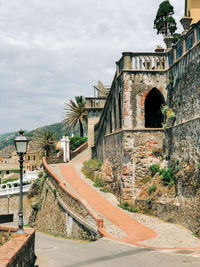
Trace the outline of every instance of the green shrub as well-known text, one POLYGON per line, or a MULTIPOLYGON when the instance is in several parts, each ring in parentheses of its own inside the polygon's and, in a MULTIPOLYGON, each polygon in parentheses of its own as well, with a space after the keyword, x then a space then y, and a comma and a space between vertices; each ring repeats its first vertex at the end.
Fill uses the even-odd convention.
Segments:
POLYGON ((126 202, 124 203, 122 203, 118 206, 121 208, 130 212, 134 212, 135 213, 139 212, 139 209, 138 209, 131 205, 126 202))
POLYGON ((94 187, 103 187, 104 185, 102 181, 97 177, 95 180, 94 187))
POLYGON ((95 159, 91 159, 87 161, 84 161, 83 164, 85 166, 99 168, 101 168, 102 164, 103 163, 99 162, 97 158, 93 158, 95 159))
POLYGON ((106 193, 110 192, 108 189, 102 188, 101 187, 100 191, 106 193))
POLYGON ((54 187, 53 192, 56 196, 56 188, 55 189, 54 187))
POLYGON ((48 185, 45 189, 46 193, 48 193, 49 188, 48 185))
POLYGON ((7 184, 7 187, 10 188, 12 187, 11 184, 7 184))
POLYGON ((152 174, 153 177, 157 172, 161 171, 160 170, 160 168, 158 164, 153 164, 150 166, 150 170, 152 174))
POLYGON ((45 173, 43 177, 45 180, 47 178, 47 174, 45 173))
POLYGON ((148 191, 149 196, 150 195, 156 191, 157 187, 158 186, 154 185, 150 187, 148 191))
POLYGON ((171 184, 175 182, 174 181, 173 168, 169 168, 168 170, 163 170, 161 181, 163 185, 169 185, 171 182, 171 184))
POLYGON ((70 142, 70 149, 74 151, 75 150, 79 147, 84 143, 87 141, 87 137, 81 137, 77 136, 79 137, 71 137, 69 138, 70 142))
POLYGON ((2 185, 2 189, 5 189, 6 187, 6 185, 2 185))

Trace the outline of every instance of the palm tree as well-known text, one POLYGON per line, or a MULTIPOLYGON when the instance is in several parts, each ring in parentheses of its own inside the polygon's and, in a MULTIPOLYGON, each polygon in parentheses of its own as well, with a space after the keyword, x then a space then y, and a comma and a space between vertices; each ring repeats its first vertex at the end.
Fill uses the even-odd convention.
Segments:
POLYGON ((66 103, 65 114, 65 118, 63 121, 64 124, 67 124, 67 128, 68 130, 75 127, 78 123, 79 124, 80 130, 80 136, 83 137, 84 133, 83 123, 86 122, 87 122, 87 113, 85 105, 85 100, 83 96, 76 96, 75 99, 75 101, 71 100, 70 101, 69 103, 66 103))
POLYGON ((54 133, 50 131, 42 131, 37 135, 35 139, 36 143, 37 146, 39 150, 44 152, 47 157, 50 156, 51 152, 56 149, 56 137, 54 133))

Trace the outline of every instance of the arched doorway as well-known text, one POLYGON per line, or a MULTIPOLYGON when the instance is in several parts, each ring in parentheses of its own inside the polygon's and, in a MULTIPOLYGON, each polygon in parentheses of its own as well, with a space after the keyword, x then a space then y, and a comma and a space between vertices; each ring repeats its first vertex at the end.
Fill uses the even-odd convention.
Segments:
POLYGON ((160 128, 162 127, 163 119, 163 115, 161 111, 161 107, 164 103, 164 99, 161 93, 155 88, 153 88, 148 94, 145 101, 145 127, 148 128, 160 128))

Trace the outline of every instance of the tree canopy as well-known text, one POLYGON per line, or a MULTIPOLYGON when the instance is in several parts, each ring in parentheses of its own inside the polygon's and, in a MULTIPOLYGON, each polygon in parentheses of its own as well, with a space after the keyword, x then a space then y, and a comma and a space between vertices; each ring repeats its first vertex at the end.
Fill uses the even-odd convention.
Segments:
POLYGON ((87 122, 87 113, 85 105, 85 100, 83 96, 76 96, 75 99, 75 101, 71 100, 70 101, 69 103, 66 103, 65 113, 65 117, 63 121, 63 123, 67 125, 67 128, 68 130, 73 127, 73 128, 78 124, 79 124, 80 130, 80 136, 83 137, 84 133, 83 123, 86 122, 87 122))
POLYGON ((154 21, 154 29, 158 30, 157 31, 157 34, 161 34, 165 36, 165 37, 168 36, 173 35, 177 29, 175 20, 172 16, 174 13, 174 8, 170 3, 168 0, 164 0, 159 6, 156 17, 154 21))

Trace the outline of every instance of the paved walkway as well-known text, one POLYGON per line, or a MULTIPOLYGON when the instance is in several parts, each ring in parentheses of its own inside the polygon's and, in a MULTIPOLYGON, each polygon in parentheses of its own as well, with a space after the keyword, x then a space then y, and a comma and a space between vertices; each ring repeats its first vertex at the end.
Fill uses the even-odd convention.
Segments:
MULTIPOLYGON (((105 231, 105 229, 101 229, 101 233, 106 237, 115 240, 144 247, 158 248, 161 249, 159 246, 155 247, 150 246, 140 243, 141 242, 154 238, 158 235, 156 232, 150 228, 138 222, 127 214, 122 210, 114 205, 106 199, 87 183, 82 179, 79 171, 81 162, 87 159, 87 151, 85 151, 67 164, 61 164, 56 166, 52 166, 52 170, 54 170, 59 177, 65 181, 67 185, 82 198, 93 208, 104 217, 108 219, 112 223, 122 231, 125 233, 125 237, 117 238, 119 237, 112 236, 105 231), (76 167, 79 166, 79 168, 76 167)), ((198 249, 200 248, 198 243, 198 249)))

